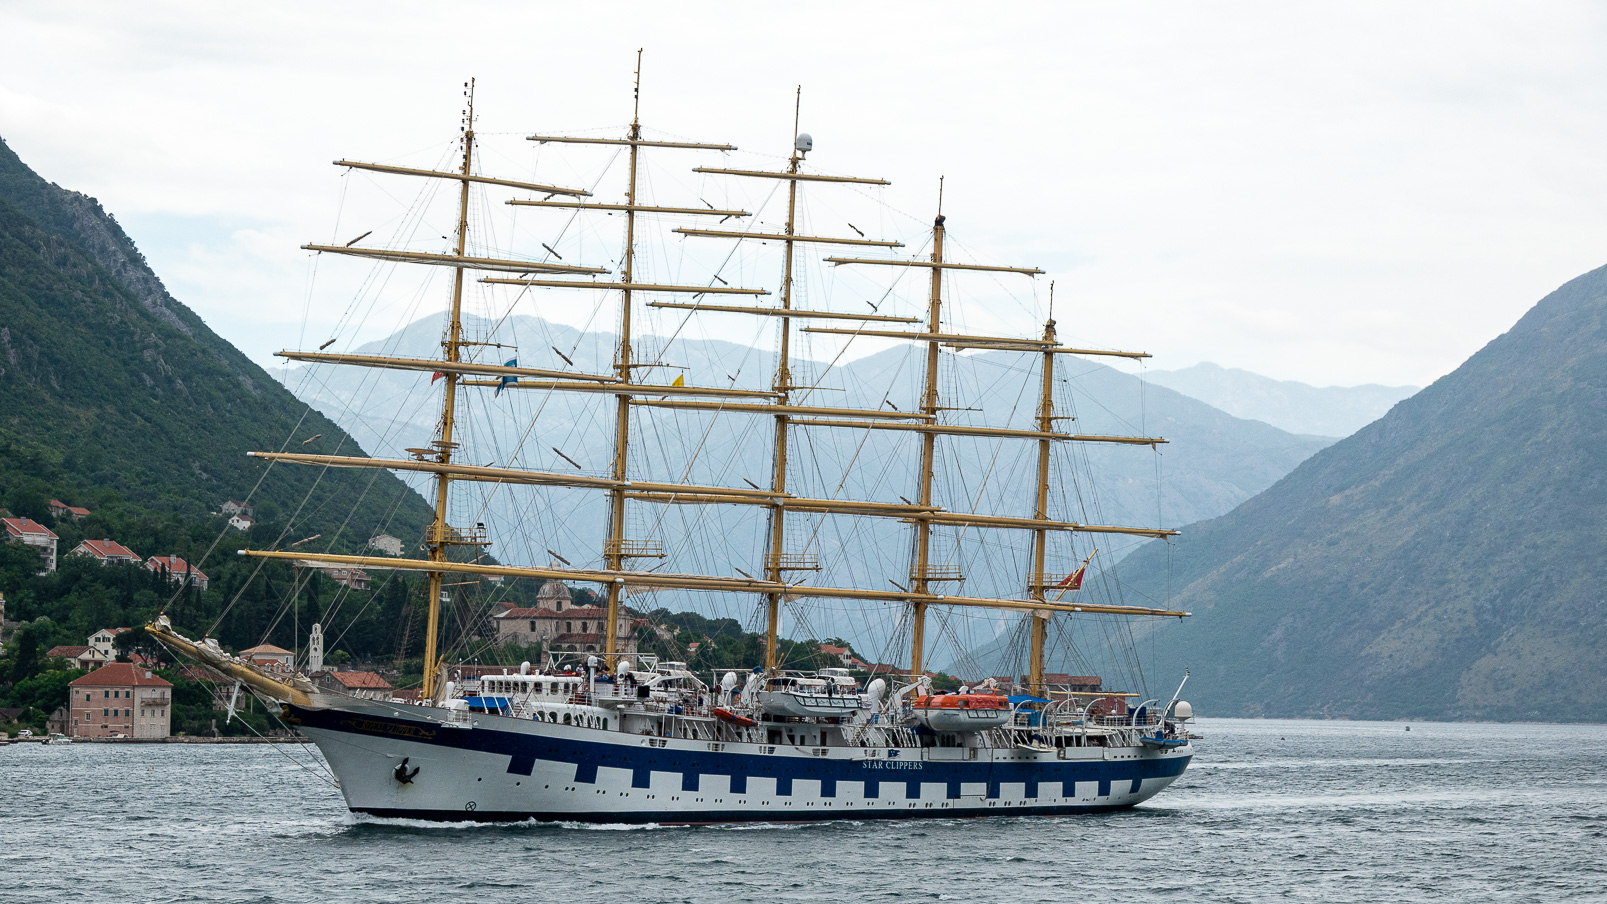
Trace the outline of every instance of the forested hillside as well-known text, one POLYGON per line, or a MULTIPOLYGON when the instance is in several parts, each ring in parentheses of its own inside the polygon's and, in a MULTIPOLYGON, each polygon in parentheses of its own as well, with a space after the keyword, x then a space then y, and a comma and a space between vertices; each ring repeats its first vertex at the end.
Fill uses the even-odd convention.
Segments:
POLYGON ((35 549, 0 544, 0 586, 7 622, 22 624, 0 658, 0 698, 13 707, 37 707, 64 695, 64 683, 76 674, 42 655, 54 644, 81 644, 98 628, 135 626, 165 609, 187 632, 213 634, 236 650, 265 640, 297 647, 294 629, 345 605, 340 645, 345 655, 394 658, 413 655, 422 631, 408 629, 423 596, 397 580, 357 599, 325 577, 234 556, 241 546, 265 547, 320 535, 312 549, 353 550, 379 530, 410 540, 421 535, 429 514, 423 499, 387 473, 268 467, 245 452, 284 447, 361 455, 355 442, 333 423, 299 401, 169 294, 114 219, 93 199, 41 180, 0 141, 0 508, 45 524, 58 534, 59 569, 43 576, 35 549), (180 588, 142 567, 106 567, 69 553, 82 539, 114 539, 143 557, 178 555, 208 575, 208 588, 180 588), (257 517, 248 534, 233 530, 216 511, 230 499, 249 502, 257 517), (82 520, 52 517, 52 498, 91 511, 82 520))
POLYGON ((305 450, 361 455, 355 442, 333 423, 298 400, 170 295, 111 216, 92 199, 43 181, 0 141, 0 498, 20 514, 36 515, 45 497, 90 497, 105 489, 145 506, 199 518, 229 499, 250 500, 262 519, 342 545, 361 545, 376 529, 410 538, 420 535, 429 514, 423 501, 385 472, 347 472, 268 466, 245 455, 248 450, 276 449, 322 435, 305 450), (319 490, 303 507, 315 482, 319 490))

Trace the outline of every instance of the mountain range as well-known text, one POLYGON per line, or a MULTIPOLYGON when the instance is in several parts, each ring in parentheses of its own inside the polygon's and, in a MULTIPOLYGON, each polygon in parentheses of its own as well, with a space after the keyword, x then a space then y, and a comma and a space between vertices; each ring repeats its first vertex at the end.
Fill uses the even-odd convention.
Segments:
POLYGON ((1151 543, 1122 562, 1122 577, 1135 592, 1166 597, 1195 616, 1181 624, 1143 626, 1163 674, 1193 668, 1191 694, 1200 712, 1235 715, 1607 721, 1607 440, 1607 267, 1577 277, 1543 299, 1513 326, 1451 373, 1395 407, 1384 417, 1316 454, 1269 488, 1224 516, 1191 525, 1172 543, 1151 543))
POLYGON ((1371 385, 1315 387, 1301 382, 1277 380, 1247 371, 1206 362, 1182 369, 1147 371, 1148 380, 1202 401, 1237 417, 1259 420, 1293 433, 1345 437, 1384 415, 1393 405, 1417 392, 1419 387, 1371 385))
MULTIPOLYGON (((1068 518, 1095 523, 1172 526, 1219 515, 1263 489, 1332 440, 1288 433, 1261 422, 1233 417, 1201 402, 1096 362, 1061 361, 1058 393, 1077 433, 1165 437, 1158 454, 1144 447, 1083 444, 1067 449, 1070 478, 1055 490, 1068 518)), ((494 460, 537 470, 606 474, 612 450, 612 400, 609 396, 506 392, 498 398, 483 390, 463 397, 462 420, 477 463, 494 460)), ((642 408, 633 415, 633 479, 743 486, 768 484, 771 467, 770 419, 756 415, 642 408)), ((402 458, 434 430, 438 395, 426 373, 317 366, 289 368, 281 377, 302 398, 331 416, 377 454, 402 458)), ((523 489, 490 494, 481 487, 462 486, 496 539, 500 560, 544 564, 558 557, 578 567, 599 566, 606 508, 595 490, 523 489)), ((886 431, 795 429, 788 487, 803 494, 896 503, 916 495, 914 436, 886 431)), ((763 510, 751 507, 632 508, 630 535, 663 542, 671 570, 720 574, 752 573, 764 556, 763 510)), ((995 514, 1030 515, 1036 448, 1030 443, 948 439, 941 443, 937 504, 995 514)), ((888 519, 826 519, 826 523, 788 528, 822 564, 811 583, 870 587, 908 573, 909 526, 888 519)), ((829 387, 802 404, 909 411, 919 398, 923 350, 898 347, 843 364, 795 358, 794 381, 829 387)), ((943 388, 958 423, 1029 428, 1037 392, 1022 392, 1024 366, 1015 354, 943 355, 943 388)), ((496 323, 496 340, 519 348, 496 352, 527 365, 607 373, 616 339, 609 331, 581 331, 522 314, 496 323)), ((679 338, 665 359, 685 368, 692 382, 761 381, 773 366, 773 352, 717 340, 679 338)), ((1026 565, 1015 556, 949 539, 935 541, 966 575, 965 593, 1019 595, 1026 565)), ((429 356, 440 347, 441 322, 432 316, 351 351, 363 354, 429 356)), ((800 632, 854 638, 862 651, 882 648, 886 627, 868 627, 859 616, 841 610, 811 614, 800 632)), ((708 601, 689 594, 656 604, 674 608, 733 607, 705 615, 742 618, 752 599, 708 601)), ((1102 561, 1114 562, 1142 541, 1105 536, 1102 561)), ((667 343, 661 337, 637 336, 640 359, 654 360, 667 343)), ((979 637, 947 638, 954 654, 1003 628, 990 622, 979 637)), ((466 334, 486 340, 493 324, 469 317, 466 334)))
MULTIPOLYGON (((1060 369, 1078 405, 1076 431, 1094 434, 1140 434, 1161 436, 1162 476, 1148 451, 1097 444, 1086 446, 1103 513, 1111 523, 1184 523, 1221 514, 1268 486, 1332 439, 1295 435, 1260 422, 1233 417, 1196 400, 1100 364, 1078 361, 1060 369)), ((296 367, 279 375, 300 397, 344 423, 360 443, 380 454, 399 455, 435 428, 428 377, 408 372, 296 367), (383 417, 363 410, 370 399, 385 399, 383 417)), ((1029 426, 1035 399, 1019 397, 1019 377, 1004 378, 1018 364, 1002 352, 972 356, 946 356, 947 379, 973 393, 962 402, 972 421, 1000 426, 1029 426)), ((839 366, 841 394, 807 403, 881 408, 891 385, 888 407, 911 406, 918 393, 922 351, 895 348, 839 366)), ((563 437, 569 445, 560 449, 589 472, 608 469, 610 411, 599 409, 599 397, 555 394, 542 399, 538 424, 542 438, 563 437)), ((578 371, 606 372, 616 337, 606 332, 583 333, 533 316, 506 317, 498 328, 533 350, 564 349, 578 371)), ((722 449, 718 474, 705 475, 704 481, 766 481, 770 468, 769 442, 740 442, 755 420, 730 415, 712 420, 714 433, 693 437, 704 449, 722 449)), ((716 340, 678 339, 673 358, 694 374, 729 374, 735 362, 771 361, 769 352, 716 340)), ((439 344, 440 320, 421 318, 397 333, 354 349, 355 353, 427 357, 439 344)), ((529 428, 524 407, 505 403, 474 410, 478 430, 501 430, 505 449, 529 428)), ((525 466, 562 470, 566 463, 546 442, 528 444, 525 466)), ((663 418, 654 413, 639 415, 639 442, 646 448, 664 441, 663 418)), ((823 361, 795 361, 799 373, 819 373, 829 368, 823 361)), ((465 330, 474 335, 487 330, 487 322, 468 317, 465 330)), ((1030 475, 1006 474, 1007 497, 1018 494, 1013 481, 1030 475)), ((963 458, 951 467, 960 471, 977 465, 963 458)), ((660 340, 650 337, 639 342, 650 347, 660 340)), ((981 450, 956 449, 959 456, 981 450)))

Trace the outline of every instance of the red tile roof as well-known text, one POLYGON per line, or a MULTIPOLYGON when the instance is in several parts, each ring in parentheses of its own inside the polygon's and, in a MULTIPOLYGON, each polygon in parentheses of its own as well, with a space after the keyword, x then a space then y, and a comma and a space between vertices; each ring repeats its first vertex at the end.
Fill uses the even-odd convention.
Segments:
POLYGON ((206 575, 198 569, 191 566, 180 557, 176 556, 152 556, 146 560, 147 567, 154 571, 160 569, 164 569, 173 574, 183 574, 187 572, 199 578, 206 579, 206 575))
POLYGON ((45 653, 45 658, 63 658, 74 659, 93 648, 85 645, 59 645, 52 648, 45 653))
POLYGON ((156 687, 172 687, 171 683, 149 671, 129 663, 111 663, 71 682, 71 686, 156 687))
POLYGON ((1 519, 8 532, 15 536, 38 536, 53 539, 58 539, 56 535, 48 528, 36 521, 24 518, 7 518, 1 519))
POLYGON ((840 656, 845 653, 850 652, 848 648, 821 643, 817 646, 820 652, 835 656, 840 656))
POLYGON ((381 676, 373 672, 359 671, 329 672, 331 678, 347 689, 372 689, 387 690, 392 689, 392 685, 381 676))
POLYGON ((137 562, 140 558, 132 550, 113 540, 108 539, 100 540, 86 540, 82 541, 79 548, 84 548, 90 554, 98 558, 127 557, 137 562))
POLYGON ((292 651, 270 644, 263 644, 241 651, 240 655, 249 657, 253 654, 264 654, 293 655, 292 651))

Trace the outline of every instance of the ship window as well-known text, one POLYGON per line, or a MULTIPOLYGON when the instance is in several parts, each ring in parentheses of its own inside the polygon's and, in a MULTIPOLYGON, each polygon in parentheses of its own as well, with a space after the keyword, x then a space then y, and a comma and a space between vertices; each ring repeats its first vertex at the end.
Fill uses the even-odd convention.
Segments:
POLYGON ((571 717, 569 713, 564 713, 562 720, 563 724, 571 724, 571 717))

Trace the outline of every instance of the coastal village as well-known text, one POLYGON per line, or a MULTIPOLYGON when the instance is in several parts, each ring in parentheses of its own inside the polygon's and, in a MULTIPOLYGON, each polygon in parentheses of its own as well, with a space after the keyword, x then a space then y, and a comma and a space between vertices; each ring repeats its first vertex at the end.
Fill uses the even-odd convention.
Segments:
MULTIPOLYGON (((58 644, 43 652, 44 659, 84 673, 68 684, 67 701, 49 713, 44 732, 63 739, 109 741, 151 741, 179 738, 174 721, 174 683, 160 673, 207 686, 212 718, 210 736, 219 736, 239 714, 255 712, 261 707, 248 693, 213 683, 205 672, 191 664, 172 662, 154 645, 126 643, 131 627, 117 626, 96 629, 79 644, 58 644)), ((530 606, 503 600, 493 605, 485 638, 499 648, 538 649, 546 667, 565 654, 590 654, 604 649, 607 611, 560 581, 542 584, 530 606)), ((63 554, 58 548, 59 535, 44 523, 0 511, 6 542, 31 547, 38 553, 41 576, 57 571, 65 557, 82 557, 103 567, 138 568, 176 589, 208 590, 211 577, 180 555, 165 552, 143 555, 114 537, 84 539, 63 554)), ((404 703, 417 701, 418 689, 395 686, 401 672, 389 664, 337 665, 325 661, 322 625, 311 625, 302 654, 267 642, 236 651, 237 656, 269 672, 304 673, 321 688, 366 699, 404 703)), ((647 642, 696 666, 714 647, 714 636, 692 634, 636 614, 623 613, 613 628, 618 650, 635 657, 647 642)), ((866 677, 901 674, 897 665, 864 659, 845 643, 812 643, 814 661, 866 677)), ((298 561, 298 567, 315 569, 343 589, 371 593, 374 579, 363 569, 298 561)), ((1098 693, 1100 677, 1053 674, 1044 677, 1060 693, 1098 693)), ((254 522, 252 506, 230 499, 216 513, 232 530, 248 531, 254 522)), ((400 555, 403 541, 382 533, 368 540, 367 548, 383 555, 400 555)), ((92 514, 88 509, 51 499, 51 515, 78 522, 92 514)), ((461 662, 453 669, 460 674, 492 674, 508 667, 461 662)), ((35 733, 14 728, 23 711, 0 707, 0 726, 13 723, 13 732, 24 739, 35 733)), ((4 591, 0 587, 0 641, 5 641, 18 625, 5 619, 4 591)), ((1015 687, 1027 682, 1027 676, 990 676, 994 687, 1015 687)), ((932 677, 944 685, 981 684, 986 678, 967 683, 933 672, 932 677)))
MULTIPOLYGON (((67 684, 67 699, 48 714, 42 735, 74 740, 117 741, 198 740, 238 731, 240 716, 260 712, 260 704, 247 693, 213 682, 205 672, 191 664, 173 662, 158 645, 128 642, 142 632, 126 626, 100 627, 79 643, 57 644, 43 651, 43 660, 83 673, 67 684), (206 701, 214 716, 204 734, 176 732, 174 682, 162 676, 206 686, 206 701)), ((526 651, 548 668, 567 654, 594 654, 605 648, 606 609, 560 581, 543 583, 528 606, 504 598, 493 604, 481 634, 493 648, 526 651)), ((0 509, 6 542, 33 548, 39 557, 39 576, 54 574, 70 556, 104 567, 137 569, 176 591, 207 591, 213 578, 183 556, 170 551, 139 552, 116 537, 84 538, 63 553, 58 534, 47 524, 0 509)), ((321 688, 365 699, 404 703, 417 701, 417 688, 396 686, 404 678, 394 662, 326 663, 322 626, 315 623, 298 641, 302 654, 267 642, 235 651, 236 656, 271 672, 305 674, 321 688)), ((714 667, 715 636, 672 624, 658 624, 639 613, 623 612, 613 628, 618 650, 634 657, 651 648, 699 667, 714 667)), ((810 642, 804 653, 818 665, 841 668, 862 677, 902 674, 897 665, 864 659, 843 642, 810 642)), ((376 588, 372 574, 360 568, 296 560, 295 567, 316 571, 344 590, 368 595, 376 588)), ((248 532, 257 521, 251 504, 228 499, 214 513, 228 531, 248 532)), ((1099 677, 1055 674, 1044 676, 1061 694, 1099 692, 1099 677)), ((82 522, 93 514, 89 509, 51 498, 48 507, 55 524, 82 522)), ((380 532, 364 545, 373 554, 400 556, 405 544, 398 538, 380 532)), ((10 734, 26 739, 36 733, 19 727, 22 709, 0 707, 0 727, 11 724, 10 734)), ((460 675, 494 674, 509 667, 464 661, 453 668, 460 675)), ((0 587, 0 642, 7 640, 19 624, 6 619, 4 589, 0 587)), ((1017 687, 1028 677, 991 676, 993 687, 1017 687)), ((985 677, 969 683, 938 673, 928 673, 942 686, 983 683, 985 677)), ((266 734, 289 736, 281 725, 266 734)))

